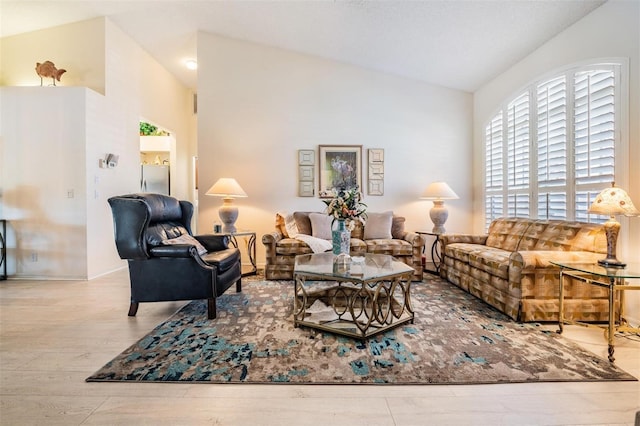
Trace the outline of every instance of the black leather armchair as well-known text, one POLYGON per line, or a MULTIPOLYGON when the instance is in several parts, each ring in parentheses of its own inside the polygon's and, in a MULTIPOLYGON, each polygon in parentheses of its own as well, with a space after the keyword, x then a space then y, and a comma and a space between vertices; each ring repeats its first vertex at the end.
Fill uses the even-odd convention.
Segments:
POLYGON ((241 264, 240 253, 237 248, 228 248, 229 239, 225 236, 203 235, 194 237, 207 251, 199 255, 197 246, 189 243, 167 245, 167 241, 179 237, 189 239, 192 233, 190 225, 193 213, 193 206, 190 202, 159 194, 140 193, 113 197, 108 199, 113 215, 116 247, 121 258, 128 261, 131 289, 131 302, 128 316, 135 316, 140 302, 208 299, 208 319, 216 318, 216 299, 235 283, 237 292, 241 292, 241 264))

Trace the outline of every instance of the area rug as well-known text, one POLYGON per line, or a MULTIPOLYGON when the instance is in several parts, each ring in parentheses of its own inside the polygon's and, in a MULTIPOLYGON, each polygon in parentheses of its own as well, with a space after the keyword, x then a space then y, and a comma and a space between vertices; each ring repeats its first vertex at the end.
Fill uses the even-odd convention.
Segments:
POLYGON ((433 278, 412 284, 412 300, 415 312, 415 322, 375 336, 364 342, 302 327, 294 328, 292 320, 293 281, 243 281, 243 293, 229 292, 218 299, 218 319, 207 321, 205 301, 193 301, 92 375, 86 381, 182 382, 227 383, 356 384, 471 384, 570 381, 599 381, 636 380, 633 376, 551 331, 546 331, 538 324, 515 322, 474 297, 446 282, 433 278))

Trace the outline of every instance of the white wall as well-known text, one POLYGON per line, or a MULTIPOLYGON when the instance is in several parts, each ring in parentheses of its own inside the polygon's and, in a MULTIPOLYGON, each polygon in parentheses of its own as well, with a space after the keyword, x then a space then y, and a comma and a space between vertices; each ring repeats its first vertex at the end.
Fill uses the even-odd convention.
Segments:
MULTIPOLYGON (((482 212, 482 194, 484 146, 484 129, 488 120, 495 114, 501 103, 529 83, 554 70, 592 59, 618 57, 629 58, 629 127, 623 130, 623 137, 628 139, 629 153, 625 167, 629 172, 625 182, 617 181, 619 185, 625 187, 637 207, 640 207, 640 117, 640 2, 634 1, 614 0, 606 3, 525 58, 519 63, 484 86, 474 94, 474 186, 475 211, 482 212)), ((640 263, 640 217, 634 218, 621 218, 622 227, 617 256, 623 261, 640 263)), ((627 299, 629 303, 629 312, 640 313, 640 297, 634 292, 629 292, 627 299)), ((483 217, 479 214, 475 217, 474 226, 476 231, 483 230, 483 217)))
MULTIPOLYGON (((407 218, 407 230, 429 230, 433 227, 427 215, 432 203, 418 198, 426 187, 433 180, 446 180, 461 198, 447 203, 450 211, 447 230, 464 232, 471 230, 471 144, 472 100, 470 94, 434 86, 315 57, 200 32, 198 36, 198 145, 200 193, 199 218, 202 232, 211 231, 221 199, 203 195, 219 177, 235 177, 249 197, 235 200, 240 210, 237 227, 256 230, 258 235, 258 262, 264 264, 264 248, 260 241, 261 235, 274 230, 275 212, 302 210, 321 211, 325 205, 317 198, 297 197, 297 149, 317 149, 319 145, 363 145, 366 160, 366 148, 383 148, 385 152, 385 196, 364 196, 370 211, 390 210, 407 218)), ((367 184, 365 167, 362 183, 367 184)))
MULTIPOLYGON (((105 94, 105 57, 104 52, 105 34, 103 17, 55 27, 42 31, 37 31, 6 37, 0 39, 1 64, 0 71, 0 86, 40 86, 40 78, 35 71, 36 62, 52 61, 58 69, 66 69, 57 85, 68 87, 70 86, 87 87, 99 93, 105 94)), ((52 79, 46 77, 43 81, 44 86, 52 85, 52 79)))
MULTIPOLYGON (((191 199, 190 184, 192 173, 190 159, 195 154, 194 129, 189 91, 184 87, 116 26, 103 18, 11 37, 9 41, 2 39, 2 64, 24 61, 32 47, 45 45, 63 33, 68 42, 64 54, 68 57, 81 56, 85 48, 85 39, 93 40, 92 55, 84 56, 86 69, 99 68, 105 95, 84 88, 58 87, 2 87, 0 146, 0 216, 9 220, 10 243, 8 257, 9 275, 13 278, 92 278, 126 265, 118 258, 113 238, 113 224, 107 200, 111 196, 139 191, 140 173, 139 134, 139 120, 142 116, 155 118, 174 131, 179 141, 172 190, 180 198, 191 199), (97 161, 108 153, 120 155, 118 166, 113 169, 100 169, 97 161), (31 261, 34 250, 40 250, 38 262, 31 261), (67 198, 68 189, 74 189, 74 199, 67 198), (82 38, 82 43, 70 42, 82 38)), ((5 81, 13 81, 14 75, 5 72, 5 81)), ((39 79, 32 84, 39 86, 39 79)), ((93 81, 94 75, 86 77, 93 81)))
POLYGON ((9 228, 17 235, 17 240, 10 241, 8 251, 8 274, 26 277, 48 276, 58 278, 76 278, 86 276, 86 224, 85 147, 86 138, 84 122, 87 99, 87 89, 80 88, 26 87, 2 87, 0 91, 2 99, 2 161, 3 191, 1 199, 0 215, 9 221, 9 228))

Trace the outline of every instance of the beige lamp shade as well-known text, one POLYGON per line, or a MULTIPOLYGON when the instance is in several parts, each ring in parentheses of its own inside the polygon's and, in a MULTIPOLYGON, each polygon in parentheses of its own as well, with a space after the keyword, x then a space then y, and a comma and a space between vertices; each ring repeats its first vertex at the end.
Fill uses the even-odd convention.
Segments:
POLYGON ((459 198, 456 193, 452 190, 446 182, 433 182, 426 188, 421 197, 423 199, 433 200, 433 206, 429 211, 430 218, 434 225, 432 232, 435 234, 442 234, 446 232, 444 225, 448 217, 448 211, 444 204, 444 199, 457 199, 459 198))
POLYGON ((455 199, 459 198, 456 193, 452 190, 446 182, 433 182, 426 188, 421 197, 423 199, 434 200, 455 199))
POLYGON ((220 178, 206 193, 206 195, 217 196, 228 198, 248 197, 247 195, 235 179, 231 178, 220 178))
POLYGON ((232 234, 238 231, 235 226, 235 223, 238 217, 238 208, 233 203, 233 198, 246 197, 248 196, 234 178, 220 178, 206 193, 206 195, 223 197, 223 204, 218 211, 220 219, 223 223, 222 232, 232 234))
POLYGON ((615 186, 615 182, 613 182, 611 187, 601 191, 597 196, 587 212, 593 214, 606 215, 610 217, 608 221, 603 224, 607 242, 607 257, 598 261, 599 264, 605 267, 623 267, 627 265, 616 258, 616 250, 617 240, 620 228, 620 223, 615 219, 614 215, 636 216, 640 215, 640 212, 636 209, 627 193, 622 189, 615 186))

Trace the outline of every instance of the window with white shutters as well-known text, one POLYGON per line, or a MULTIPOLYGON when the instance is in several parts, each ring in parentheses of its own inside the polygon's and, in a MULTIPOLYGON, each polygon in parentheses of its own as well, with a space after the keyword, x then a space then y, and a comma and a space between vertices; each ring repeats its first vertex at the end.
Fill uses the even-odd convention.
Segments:
POLYGON ((615 180, 616 141, 620 117, 616 116, 619 105, 620 65, 605 64, 574 69, 535 84, 505 104, 504 109, 495 115, 485 129, 485 223, 487 227, 493 219, 506 215, 550 219, 562 219, 597 222, 606 220, 598 216, 588 215, 587 211, 596 195, 615 180))
MULTIPOLYGON (((502 115, 502 111, 500 111, 486 128, 486 140, 485 163, 486 168, 485 183, 485 187, 487 196, 485 206, 485 218, 501 217, 504 212, 502 196, 503 184, 503 138, 502 134, 503 130, 502 115)), ((488 226, 490 220, 486 225, 488 226)))
POLYGON ((536 88, 536 116, 537 126, 536 137, 538 195, 537 217, 547 219, 567 219, 567 201, 566 197, 567 183, 567 94, 565 76, 561 76, 539 84, 536 88))

